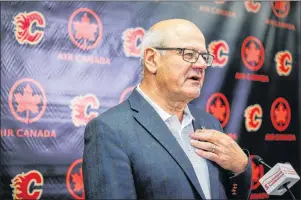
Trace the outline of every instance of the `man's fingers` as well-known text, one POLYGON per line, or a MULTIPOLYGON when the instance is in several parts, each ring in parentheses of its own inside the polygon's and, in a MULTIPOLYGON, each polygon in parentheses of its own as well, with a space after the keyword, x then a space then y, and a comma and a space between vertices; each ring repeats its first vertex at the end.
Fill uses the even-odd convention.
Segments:
POLYGON ((205 129, 201 130, 199 129, 197 130, 196 130, 194 134, 191 134, 192 137, 193 135, 193 139, 197 139, 203 141, 207 141, 212 143, 216 143, 217 139, 222 136, 219 136, 224 134, 220 134, 218 131, 209 129, 205 129))
POLYGON ((191 145, 196 148, 203 150, 210 151, 210 152, 215 151, 212 153, 217 153, 218 149, 218 147, 216 145, 209 142, 204 142, 192 139, 191 138, 190 143, 191 145))
POLYGON ((196 154, 197 154, 202 157, 206 159, 208 159, 212 161, 217 162, 219 158, 219 156, 217 154, 210 152, 199 149, 197 149, 195 150, 196 154))

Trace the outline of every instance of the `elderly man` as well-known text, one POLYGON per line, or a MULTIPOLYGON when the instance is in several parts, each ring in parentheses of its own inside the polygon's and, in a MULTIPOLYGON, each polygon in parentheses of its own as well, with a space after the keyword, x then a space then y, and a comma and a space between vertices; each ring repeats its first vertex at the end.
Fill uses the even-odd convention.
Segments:
POLYGON ((248 199, 250 194, 252 171, 248 152, 240 148, 237 143, 224 133, 218 120, 209 114, 188 104, 192 100, 198 97, 204 80, 206 68, 212 64, 213 56, 207 53, 205 39, 202 33, 194 23, 180 19, 170 19, 155 24, 144 37, 142 44, 143 77, 141 82, 134 90, 126 101, 110 109, 88 123, 85 132, 85 143, 83 161, 83 169, 85 193, 87 199, 224 199, 229 198, 248 199))

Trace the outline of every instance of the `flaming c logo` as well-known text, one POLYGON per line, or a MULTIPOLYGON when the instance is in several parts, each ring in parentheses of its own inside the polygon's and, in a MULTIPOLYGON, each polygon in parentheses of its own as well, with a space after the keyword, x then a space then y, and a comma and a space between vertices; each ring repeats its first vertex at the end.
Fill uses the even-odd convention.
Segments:
POLYGON ((276 130, 280 131, 284 131, 289 126, 291 118, 291 111, 290 106, 286 99, 282 98, 284 97, 278 97, 273 103, 271 107, 270 114, 271 120, 273 125, 276 130))
POLYGON ((254 2, 254 0, 246 0, 245 3, 245 7, 248 12, 251 12, 256 13, 260 10, 261 6, 261 3, 257 2, 254 2))
POLYGON ((98 112, 96 111, 92 111, 88 112, 88 108, 94 109, 95 110, 99 109, 100 105, 100 104, 96 96, 92 94, 88 94, 83 96, 78 96, 71 100, 70 109, 71 107, 72 113, 72 120, 75 126, 79 127, 80 126, 85 126, 89 121, 98 116, 98 112))
POLYGON ((290 2, 288 1, 275 1, 271 2, 272 9, 275 15, 279 18, 285 18, 288 14, 290 10, 290 2))
POLYGON ((206 105, 206 111, 212 114, 213 115, 220 121, 223 128, 225 127, 230 117, 230 108, 229 103, 226 97, 221 93, 213 93, 209 98, 206 105))
POLYGON ((244 41, 241 48, 241 56, 242 60, 246 67, 252 71, 258 71, 262 66, 264 62, 264 48, 260 40, 255 37, 251 36, 248 36, 244 41))
POLYGON ((212 67, 223 67, 227 64, 228 60, 229 48, 228 44, 223 40, 219 40, 217 41, 212 41, 208 46, 208 50, 210 54, 214 55, 214 59, 212 65, 212 67))
POLYGON ((262 119, 263 113, 261 106, 258 104, 254 104, 256 105, 248 106, 245 110, 244 114, 245 120, 245 125, 248 132, 255 131, 257 131, 260 127, 262 123, 262 119))
POLYGON ((253 159, 254 155, 249 156, 251 157, 252 169, 252 182, 251 189, 253 190, 257 189, 260 185, 259 179, 262 177, 263 177, 264 173, 264 169, 263 165, 259 164, 260 165, 256 165, 253 161, 253 159))
POLYGON ((37 30, 33 30, 33 25, 36 24, 36 27, 40 29, 40 28, 44 28, 46 24, 44 16, 39 12, 33 11, 35 12, 28 12, 30 13, 23 12, 19 13, 14 17, 14 21, 13 22, 15 26, 15 37, 17 41, 21 44, 29 44, 34 45, 39 43, 42 39, 44 35, 44 31, 36 29, 37 30))
POLYGON ((123 44, 124 52, 127 57, 131 57, 131 56, 135 57, 139 57, 140 55, 140 46, 137 42, 141 41, 145 33, 145 31, 143 28, 139 27, 134 29, 132 28, 126 29, 123 33, 123 44))
POLYGON ((40 199, 40 198, 42 194, 42 187, 44 182, 42 174, 38 171, 36 170, 32 170, 27 173, 22 172, 22 173, 17 175, 11 180, 12 184, 10 185, 13 190, 13 199, 40 199), (31 185, 33 185, 33 189, 30 189, 31 185))
POLYGON ((276 68, 276 72, 277 70, 278 75, 283 76, 288 76, 291 72, 292 68, 292 64, 293 60, 292 56, 290 52, 286 50, 287 51, 279 51, 275 56, 276 68))

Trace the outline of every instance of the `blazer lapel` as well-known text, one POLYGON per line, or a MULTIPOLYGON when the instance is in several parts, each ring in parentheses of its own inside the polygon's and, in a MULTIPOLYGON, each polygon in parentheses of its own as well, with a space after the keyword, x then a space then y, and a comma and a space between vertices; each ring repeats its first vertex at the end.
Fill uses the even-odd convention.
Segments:
MULTIPOLYGON (((217 166, 216 168, 216 163, 212 162, 214 161, 207 160, 206 159, 209 173, 210 186, 211 198, 214 199, 220 199, 219 196, 219 172, 217 166)), ((195 119, 195 122, 193 123, 194 129, 195 130, 203 128, 207 128, 205 125, 207 124, 199 113, 194 112, 194 109, 189 106, 191 113, 195 119)))
POLYGON ((158 141, 173 158, 178 164, 182 169, 193 185, 198 192, 202 199, 205 199, 203 192, 197 178, 190 161, 187 156, 170 131, 166 125, 157 113, 152 107, 139 93, 135 88, 134 90, 128 99, 133 110, 138 111, 134 115, 135 119, 158 141))

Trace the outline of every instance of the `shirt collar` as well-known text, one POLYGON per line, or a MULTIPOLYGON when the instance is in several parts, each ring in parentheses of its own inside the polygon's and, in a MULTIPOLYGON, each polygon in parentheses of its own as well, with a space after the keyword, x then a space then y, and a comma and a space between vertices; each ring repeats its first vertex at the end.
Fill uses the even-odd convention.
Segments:
MULTIPOLYGON (((146 94, 141 90, 140 85, 139 83, 136 89, 140 93, 146 100, 146 101, 150 103, 150 104, 155 110, 163 120, 164 121, 168 120, 172 115, 168 113, 164 110, 157 104, 146 94)), ((186 104, 186 107, 184 108, 183 125, 185 122, 190 124, 191 120, 195 120, 190 111, 188 106, 186 104)))

